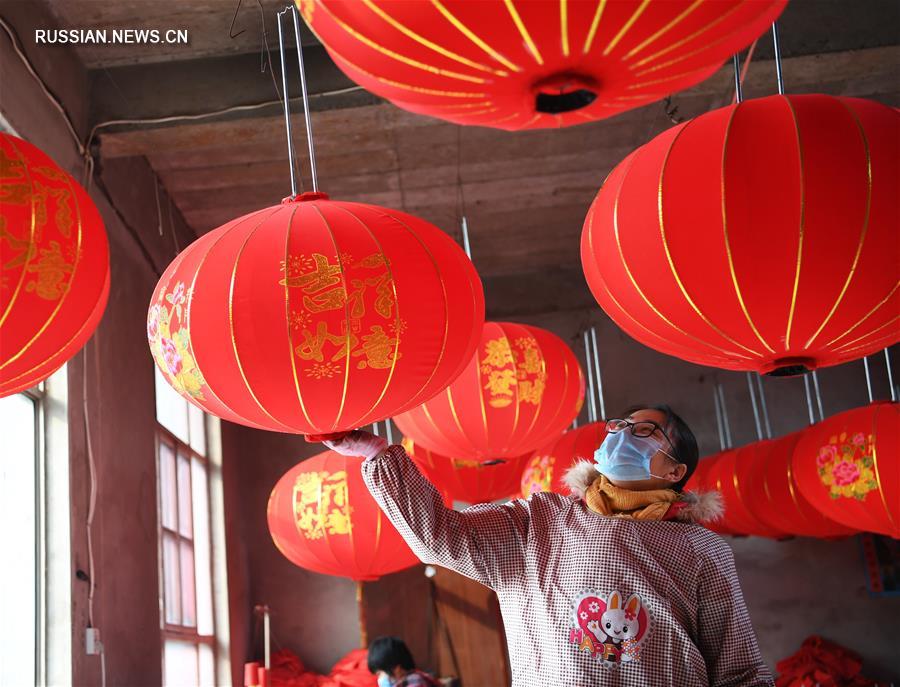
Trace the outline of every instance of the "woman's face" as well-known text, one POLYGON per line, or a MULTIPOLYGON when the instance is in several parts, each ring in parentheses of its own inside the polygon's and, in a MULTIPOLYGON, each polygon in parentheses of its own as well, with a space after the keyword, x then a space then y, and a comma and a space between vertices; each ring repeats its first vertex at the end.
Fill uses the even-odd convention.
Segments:
POLYGON ((668 489, 681 480, 686 472, 687 466, 666 454, 676 455, 674 447, 670 443, 670 438, 661 428, 665 428, 666 416, 662 411, 650 409, 641 409, 624 418, 632 422, 639 422, 646 421, 654 423, 659 426, 651 436, 661 444, 661 449, 652 456, 650 463, 650 473, 655 476, 646 480, 634 481, 608 480, 613 484, 618 487, 634 490, 668 489))

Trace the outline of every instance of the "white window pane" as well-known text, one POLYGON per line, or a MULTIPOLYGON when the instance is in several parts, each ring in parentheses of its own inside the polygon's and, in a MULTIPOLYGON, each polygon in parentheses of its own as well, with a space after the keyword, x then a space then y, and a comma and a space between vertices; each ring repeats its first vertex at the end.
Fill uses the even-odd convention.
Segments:
POLYGON ((160 440, 159 445, 159 481, 161 516, 162 526, 172 530, 177 530, 177 512, 175 466, 175 454, 171 446, 160 440))
POLYGON ((186 444, 189 440, 188 402, 177 393, 168 383, 158 368, 154 364, 155 379, 156 413, 158 422, 186 444))
POLYGON ((194 544, 197 615, 197 630, 200 635, 213 635, 213 620, 211 570, 210 558, 211 554, 209 523, 208 491, 206 465, 195 457, 192 461, 192 489, 194 544))
POLYGON ((206 455, 205 413, 192 404, 188 404, 190 439, 190 444, 194 451, 202 455, 206 455))
POLYGON ((198 684, 198 657, 196 645, 183 641, 167 639, 164 646, 164 687, 192 687, 198 684))
POLYGON ((2 582, 0 586, 0 615, 3 619, 0 623, 0 685, 20 685, 35 684, 35 624, 37 595, 35 550, 36 524, 35 473, 36 449, 34 440, 36 416, 35 402, 21 393, 0 399, 0 434, 2 445, 0 460, 0 536, 5 552, 15 552, 3 567, 2 582))
POLYGON ((179 453, 177 459, 177 480, 178 502, 178 529, 181 534, 187 537, 191 537, 192 533, 192 523, 190 462, 190 458, 182 453, 179 453))
POLYGON ((163 566, 165 623, 176 624, 181 624, 181 597, 179 587, 179 581, 178 540, 173 535, 163 532, 163 566))
POLYGON ((181 540, 180 545, 180 574, 182 609, 182 625, 188 627, 196 627, 195 587, 193 550, 190 543, 181 540))
POLYGON ((199 654, 199 683, 200 687, 215 687, 215 676, 214 655, 213 648, 206 644, 198 644, 199 654))

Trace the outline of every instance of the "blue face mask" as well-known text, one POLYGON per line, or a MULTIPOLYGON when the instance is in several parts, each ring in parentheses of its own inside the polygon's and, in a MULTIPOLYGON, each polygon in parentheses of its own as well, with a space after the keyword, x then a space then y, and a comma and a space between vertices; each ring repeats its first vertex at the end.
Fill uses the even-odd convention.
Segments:
POLYGON ((377 679, 377 683, 378 687, 391 687, 395 684, 393 679, 387 674, 383 672, 379 672, 377 679))
POLYGON ((618 481, 641 481, 660 476, 651 474, 650 467, 651 458, 661 449, 659 442, 651 437, 636 437, 628 429, 613 433, 609 433, 594 454, 594 458, 598 471, 610 479, 618 481))

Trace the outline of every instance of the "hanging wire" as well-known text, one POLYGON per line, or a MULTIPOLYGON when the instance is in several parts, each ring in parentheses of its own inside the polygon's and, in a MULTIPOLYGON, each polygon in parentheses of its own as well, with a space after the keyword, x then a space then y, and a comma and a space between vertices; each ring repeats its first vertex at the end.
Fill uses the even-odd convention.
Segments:
POLYGON ((392 425, 391 418, 387 418, 384 422, 385 423, 386 437, 387 441, 389 446, 394 444, 393 438, 392 425))
POLYGON ((805 374, 803 377, 806 400, 809 420, 809 424, 811 425, 815 424, 815 419, 809 377, 805 374))
POLYGON ((724 451, 726 447, 725 442, 724 428, 723 427, 721 410, 717 387, 713 387, 713 394, 716 417, 717 427, 719 438, 720 450, 724 451))
POLYGON ((785 93, 783 77, 780 45, 778 27, 777 22, 773 22, 772 28, 774 55, 776 70, 776 74, 778 90, 779 95, 784 95, 785 93))
POLYGON ((596 390, 599 403, 599 419, 604 420, 607 418, 605 406, 605 402, 602 383, 602 379, 599 360, 599 350, 596 330, 596 326, 592 326, 590 330, 594 361, 594 370, 596 381, 596 390))
POLYGON ((753 382, 752 373, 748 371, 746 374, 749 392, 751 400, 758 440, 762 440, 763 436, 762 425, 753 382))
POLYGON ((817 373, 814 369, 811 374, 816 402, 820 420, 824 420, 823 404, 821 394, 817 373))
POLYGON ((766 436, 769 440, 773 436, 768 412, 766 398, 761 376, 757 375, 756 378, 759 395, 760 404, 763 416, 764 424, 766 432, 766 436))
POLYGON ((868 358, 864 356, 863 358, 866 380, 868 396, 869 403, 872 403, 874 400, 873 392, 872 383, 868 358))
POLYGON ((295 155, 293 146, 292 129, 291 125, 288 93, 283 30, 281 18, 288 10, 287 8, 278 13, 277 18, 282 83, 282 87, 284 94, 283 102, 289 161, 290 170, 291 192, 292 198, 297 196, 297 181, 294 166, 295 155))
POLYGON ((471 246, 470 245, 468 228, 467 219, 464 214, 461 219, 461 230, 463 242, 463 246, 466 254, 470 261, 472 260, 471 246))
POLYGON ((891 362, 889 348, 884 349, 888 381, 889 383, 892 403, 897 401, 897 390, 894 384, 892 373, 891 362))
POLYGON ((740 104, 743 100, 741 77, 740 58, 738 54, 734 54, 733 57, 734 81, 735 87, 735 102, 740 104))
POLYGON ((299 69, 308 147, 312 188, 313 192, 318 192, 317 173, 311 117, 304 62, 301 41, 299 14, 296 4, 292 3, 289 7, 292 14, 295 33, 295 38, 299 69))
POLYGON ((588 421, 592 423, 597 421, 597 416, 594 397, 594 383, 589 338, 589 333, 586 328, 583 333, 584 343, 585 359, 586 363, 588 384, 588 421))
POLYGON ((717 383, 717 389, 721 406, 722 417, 722 421, 725 437, 726 448, 732 448, 733 444, 730 426, 725 399, 723 386, 719 383, 717 383))

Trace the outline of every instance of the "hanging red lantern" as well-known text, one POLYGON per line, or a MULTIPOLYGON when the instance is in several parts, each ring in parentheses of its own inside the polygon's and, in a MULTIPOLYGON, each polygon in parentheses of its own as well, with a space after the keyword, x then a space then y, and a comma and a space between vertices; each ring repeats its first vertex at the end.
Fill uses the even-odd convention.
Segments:
MULTIPOLYGON (((722 452, 699 460, 694 472, 686 484, 685 490, 694 494, 712 491, 720 491, 717 482, 712 480, 713 471, 717 462, 726 452, 722 452)), ((728 511, 726 507, 723 517, 717 520, 704 522, 705 527, 721 535, 734 535, 735 533, 727 524, 728 511)))
POLYGON ((767 448, 765 442, 756 442, 723 453, 711 471, 710 477, 723 497, 725 508, 725 523, 731 530, 747 535, 780 539, 787 536, 787 532, 767 525, 754 514, 756 510, 750 496, 748 484, 753 473, 764 469, 762 460, 767 448))
POLYGON ((441 393, 412 410, 394 417, 397 426, 418 445, 442 455, 477 461, 518 458, 562 432, 578 414, 584 397, 584 381, 579 364, 573 353, 559 337, 543 329, 515 323, 487 322, 483 327, 479 348, 461 375, 441 393))
POLYGON ((157 285, 148 316, 148 333, 153 356, 168 382, 186 398, 209 413, 239 423, 275 431, 311 434, 331 433, 357 428, 419 404, 444 388, 467 364, 477 345, 484 314, 483 288, 471 262, 448 236, 429 223, 402 212, 369 205, 328 200, 326 195, 309 193, 237 219, 201 237, 176 258, 157 285))
POLYGON ((471 504, 487 503, 508 498, 517 492, 523 465, 525 461, 524 457, 485 463, 468 460, 458 460, 436 454, 416 444, 408 437, 401 442, 404 448, 426 478, 453 501, 460 501, 471 504))
POLYGON ((840 413, 806 429, 793 452, 793 470, 800 493, 826 517, 850 528, 884 534, 900 539, 900 404, 881 402, 840 413))
POLYGON ((900 112, 872 101, 816 95, 759 98, 710 112, 669 130, 630 154, 608 177, 588 213, 582 237, 582 260, 587 280, 597 301, 616 323, 637 340, 660 351, 698 364, 779 375, 794 374, 862 357, 900 340, 900 260, 900 208, 896 191, 900 184, 900 112))
POLYGON ((716 2, 621 0, 614 2, 536 2, 443 0, 430 3, 327 0, 296 0, 302 16, 335 62, 355 83, 407 110, 462 124, 513 130, 569 126, 612 116, 697 84, 714 73, 728 57, 744 48, 770 26, 784 8, 786 0, 720 0, 716 2))
POLYGON ((31 387, 50 376, 82 347, 98 325, 107 303, 110 274, 108 245, 103 222, 95 205, 82 187, 42 151, 22 139, 0 132, 0 396, 6 396, 31 387))
POLYGON ((594 453, 606 437, 606 422, 602 421, 588 424, 568 431, 564 434, 533 453, 521 474, 520 488, 522 496, 526 498, 532 494, 545 491, 568 495, 570 490, 563 482, 564 474, 579 461, 593 462, 594 453))
POLYGON ((792 457, 796 446, 802 436, 802 432, 796 432, 778 439, 760 442, 757 465, 746 473, 746 479, 741 486, 745 487, 747 504, 754 517, 768 527, 793 535, 824 538, 847 536, 857 532, 827 518, 813 507, 798 490, 792 467, 792 457))
POLYGON ((281 553, 293 563, 314 572, 345 577, 358 581, 368 581, 411 566, 419 562, 371 496, 361 477, 362 458, 343 456, 332 451, 327 451, 303 461, 288 471, 277 483, 270 496, 267 509, 268 527, 274 543, 281 553))

